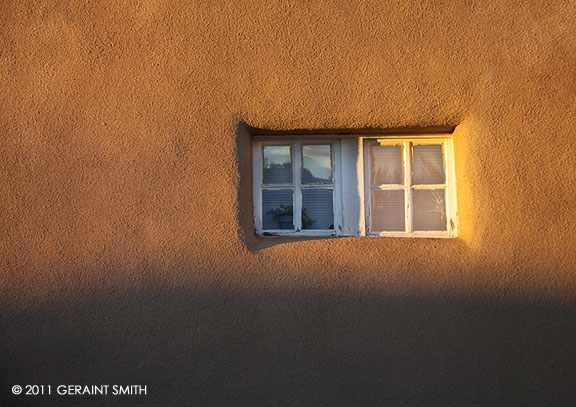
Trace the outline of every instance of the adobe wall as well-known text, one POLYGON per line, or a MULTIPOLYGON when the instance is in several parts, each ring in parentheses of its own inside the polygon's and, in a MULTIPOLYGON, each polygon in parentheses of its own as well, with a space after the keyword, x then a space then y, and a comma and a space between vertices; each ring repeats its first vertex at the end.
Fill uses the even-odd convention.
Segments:
MULTIPOLYGON (((12 384, 143 382, 154 394, 147 397, 121 400, 128 405, 372 405, 415 405, 435 400, 441 405, 569 405, 576 396, 570 360, 576 360, 576 199, 576 150, 573 143, 576 126, 576 7, 569 1, 442 1, 270 2, 121 1, 117 2, 4 1, 0 8, 0 172, 0 348, 2 352, 0 400, 34 406, 41 400, 10 396, 12 384), (460 228, 458 239, 337 238, 333 239, 258 239, 252 234, 250 130, 380 129, 456 125, 454 136, 460 228)), ((104 403, 96 399, 53 399, 58 403, 104 403)))

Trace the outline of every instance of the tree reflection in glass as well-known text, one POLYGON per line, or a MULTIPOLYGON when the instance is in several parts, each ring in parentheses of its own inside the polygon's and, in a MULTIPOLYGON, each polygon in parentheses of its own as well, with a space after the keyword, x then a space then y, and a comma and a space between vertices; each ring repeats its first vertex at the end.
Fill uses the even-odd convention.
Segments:
POLYGON ((302 148, 302 184, 333 184, 331 152, 331 145, 304 145, 302 148))
POLYGON ((292 184, 292 171, 291 148, 290 146, 263 146, 263 184, 292 184))

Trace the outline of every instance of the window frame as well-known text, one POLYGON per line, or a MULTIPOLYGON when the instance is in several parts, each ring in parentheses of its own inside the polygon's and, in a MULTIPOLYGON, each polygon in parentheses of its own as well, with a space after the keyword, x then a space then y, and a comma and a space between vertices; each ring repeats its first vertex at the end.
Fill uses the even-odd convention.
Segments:
MULTIPOLYGON (((349 131, 337 133, 303 134, 282 133, 278 134, 262 133, 253 135, 251 149, 254 231, 257 236, 264 237, 288 236, 293 237, 331 237, 335 236, 358 237, 429 238, 458 238, 458 214, 453 136, 454 129, 443 132, 380 132, 366 133, 349 131), (384 143, 397 143, 412 146, 412 144, 442 144, 445 173, 445 196, 447 225, 445 231, 396 231, 370 232, 370 168, 368 147, 370 140, 379 140, 384 143), (285 230, 279 229, 263 230, 262 189, 293 189, 293 204, 295 208, 294 223, 301 224, 301 208, 302 198, 300 181, 302 166, 302 151, 301 146, 305 144, 332 144, 333 191, 334 230, 300 229, 285 230), (263 184, 263 145, 290 145, 293 163, 292 170, 293 183, 273 186, 263 184), (298 145, 298 156, 294 154, 298 145), (294 205, 297 198, 298 208, 294 205)), ((404 146, 403 163, 403 171, 406 171, 404 163, 408 162, 412 165, 411 154, 406 155, 408 151, 404 146)), ((415 187, 415 189, 432 189, 440 183, 415 187)), ((412 210, 412 200, 405 199, 405 205, 409 203, 410 215, 412 210)), ((404 173, 403 189, 409 183, 404 173)), ((322 187, 320 184, 311 187, 322 187)), ((406 209, 405 217, 409 215, 406 209)))
POLYGON ((255 233, 259 236, 312 236, 325 237, 342 235, 342 217, 340 149, 340 140, 336 138, 328 138, 322 137, 318 138, 304 137, 265 137, 259 136, 253 138, 252 151, 253 175, 253 210, 255 233), (332 189, 332 195, 334 222, 334 228, 326 230, 312 229, 301 229, 302 191, 308 189, 332 189), (292 201, 294 229, 289 230, 281 229, 263 229, 263 219, 262 190, 293 189, 293 195, 292 201), (303 145, 331 145, 332 175, 332 184, 301 184, 303 158, 302 149, 303 145), (263 147, 268 146, 287 146, 291 146, 292 174, 292 184, 263 184, 263 147))
POLYGON ((452 238, 458 236, 456 185, 453 140, 452 135, 434 134, 430 135, 416 135, 363 137, 364 179, 364 192, 365 232, 366 236, 389 237, 442 238, 452 238), (371 232, 371 196, 370 192, 372 189, 389 190, 404 190, 405 231, 389 231, 371 232), (413 224, 413 190, 433 190, 436 189, 445 189, 446 217, 446 231, 414 231, 413 224), (373 139, 382 146, 394 146, 401 145, 403 149, 403 184, 390 184, 386 186, 381 185, 374 189, 371 185, 371 160, 370 147, 373 139), (412 161, 414 145, 437 145, 442 144, 443 152, 443 161, 445 172, 445 184, 430 184, 412 185, 412 161))

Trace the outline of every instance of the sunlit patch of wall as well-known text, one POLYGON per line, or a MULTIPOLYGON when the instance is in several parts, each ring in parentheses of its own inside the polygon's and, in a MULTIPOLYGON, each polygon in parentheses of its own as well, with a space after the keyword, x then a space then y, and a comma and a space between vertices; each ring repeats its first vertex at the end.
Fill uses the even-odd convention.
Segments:
POLYGON ((479 190, 474 186, 474 181, 478 179, 474 167, 477 162, 473 157, 475 157, 472 148, 475 139, 477 140, 480 134, 474 130, 473 119, 467 118, 455 128, 453 135, 454 143, 454 149, 458 207, 459 238, 472 246, 480 240, 478 238, 479 230, 475 230, 476 217, 478 216, 478 211, 474 206, 475 191, 479 190))

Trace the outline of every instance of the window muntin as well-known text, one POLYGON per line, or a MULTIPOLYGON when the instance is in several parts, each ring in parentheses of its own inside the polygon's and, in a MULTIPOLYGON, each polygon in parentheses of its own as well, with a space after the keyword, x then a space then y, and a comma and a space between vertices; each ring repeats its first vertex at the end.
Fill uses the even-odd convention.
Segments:
POLYGON ((339 155, 336 151, 339 145, 337 140, 289 140, 277 141, 273 139, 256 140, 254 146, 255 172, 254 177, 255 185, 254 192, 255 210, 254 215, 257 234, 268 235, 336 235, 338 223, 337 219, 340 196, 335 174, 338 168, 339 155))
POLYGON ((451 237, 456 235, 455 224, 455 184, 452 173, 453 167, 452 146, 450 138, 427 139, 411 138, 401 139, 380 138, 365 140, 366 225, 368 234, 382 236, 404 236, 451 237))

